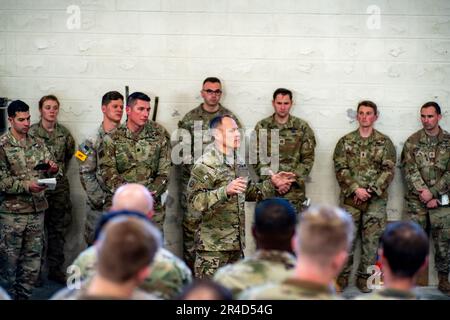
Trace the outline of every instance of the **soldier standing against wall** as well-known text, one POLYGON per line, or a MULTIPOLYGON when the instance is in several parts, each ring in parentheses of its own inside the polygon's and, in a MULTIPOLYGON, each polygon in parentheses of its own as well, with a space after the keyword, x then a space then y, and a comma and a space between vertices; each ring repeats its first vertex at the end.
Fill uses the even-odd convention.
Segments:
POLYGON ((214 118, 210 124, 214 141, 201 157, 197 160, 191 172, 191 177, 188 184, 188 201, 190 210, 195 210, 201 213, 199 225, 195 233, 195 247, 196 257, 194 266, 196 278, 211 278, 217 269, 226 264, 235 262, 242 257, 245 246, 245 215, 244 202, 248 200, 253 201, 272 196, 275 191, 274 187, 279 188, 293 182, 293 175, 285 172, 280 172, 264 182, 257 184, 248 181, 246 166, 243 160, 238 157, 236 151, 240 144, 240 135, 237 123, 231 116, 225 115, 214 118))
POLYGON ((128 98, 126 109, 128 121, 112 133, 104 136, 102 148, 99 152, 99 163, 100 175, 109 193, 114 194, 117 188, 126 183, 138 183, 144 185, 154 195, 155 203, 155 214, 152 220, 162 232, 165 214, 161 199, 162 194, 166 192, 168 185, 168 178, 171 165, 170 152, 170 137, 165 128, 149 119, 150 109, 150 97, 140 92, 134 92, 128 98))
POLYGON ((15 100, 8 107, 8 120, 11 128, 0 139, 0 239, 0 286, 4 287, 14 299, 29 299, 39 275, 43 245, 44 217, 44 211, 49 207, 44 194, 45 186, 38 184, 37 180, 48 174, 58 174, 58 165, 52 161, 53 158, 43 141, 28 134, 30 122, 29 106, 20 100, 15 100), (45 173, 34 169, 40 163, 48 163, 49 167, 45 173))
POLYGON ((435 263, 439 280, 438 289, 444 293, 450 296, 450 284, 448 280, 450 268, 450 209, 449 205, 450 165, 450 134, 439 126, 439 122, 442 118, 440 106, 435 102, 427 102, 422 106, 420 111, 423 128, 409 137, 404 145, 401 158, 403 171, 406 182, 406 201, 408 218, 420 224, 425 229, 431 231, 435 249, 435 263))
POLYGON ((83 187, 86 192, 87 197, 86 210, 87 208, 84 236, 86 242, 88 246, 93 244, 96 225, 102 213, 108 209, 106 205, 113 195, 108 192, 101 179, 98 168, 99 149, 102 145, 104 136, 108 133, 112 133, 120 124, 123 113, 123 95, 116 91, 111 91, 104 94, 102 98, 101 107, 103 115, 103 119, 102 123, 98 129, 95 136, 87 139, 79 146, 76 156, 79 161, 79 167, 80 179, 83 187))
POLYGON ((39 102, 39 111, 41 116, 41 120, 30 127, 29 134, 43 140, 46 146, 52 154, 63 175, 57 177, 57 182, 55 190, 47 190, 45 193, 48 203, 48 208, 45 212, 45 223, 46 237, 44 237, 44 248, 41 266, 41 273, 47 259, 48 271, 48 278, 62 284, 66 283, 65 273, 63 269, 65 259, 64 252, 65 236, 68 228, 72 220, 72 205, 70 197, 70 188, 67 173, 69 163, 74 153, 75 147, 75 142, 71 134, 67 128, 57 122, 57 118, 59 113, 60 104, 56 96, 52 95, 48 95, 41 98, 39 102))
POLYGON ((209 133, 209 123, 215 116, 227 114, 233 117, 239 128, 243 128, 236 116, 229 110, 221 105, 220 101, 222 94, 222 86, 220 80, 215 77, 208 77, 203 82, 201 93, 203 101, 200 105, 186 114, 178 124, 178 128, 186 130, 189 134, 189 142, 190 158, 185 156, 186 160, 181 167, 181 188, 180 205, 183 212, 183 253, 184 259, 193 272, 194 268, 195 255, 194 246, 194 234, 197 228, 200 213, 193 211, 189 211, 187 203, 187 187, 193 163, 201 156, 207 145, 211 143, 211 136, 204 133, 209 133), (193 139, 199 139, 202 143, 195 144, 193 139), (201 150, 196 150, 200 148, 201 146, 201 150))
MULTIPOLYGON (((366 293, 371 291, 367 286, 367 280, 370 275, 367 269, 371 264, 375 266, 379 239, 386 225, 387 215, 386 211, 388 196, 388 188, 394 176, 396 157, 395 147, 389 137, 374 129, 374 124, 378 117, 376 104, 370 101, 363 101, 358 104, 357 111, 358 129, 346 135, 339 140, 334 151, 334 163, 337 181, 341 189, 340 198, 340 206, 352 215, 357 232, 361 237, 361 259, 357 273, 357 286, 359 290, 366 293)), ((337 280, 338 290, 342 291, 348 284, 348 280, 352 269, 356 238, 349 256, 349 261, 337 280)))
MULTIPOLYGON (((273 115, 258 122, 255 129, 259 142, 260 138, 261 130, 266 130, 267 138, 267 156, 273 155, 277 151, 279 155, 279 170, 294 173, 297 180, 287 189, 278 194, 289 200, 295 207, 298 213, 305 209, 304 203, 306 199, 305 192, 305 181, 311 171, 314 161, 314 151, 316 143, 314 133, 308 124, 303 120, 290 114, 293 103, 291 91, 283 88, 278 88, 273 94, 273 99, 272 104, 275 111, 273 115), (278 150, 271 150, 271 130, 278 130, 279 134, 279 141, 278 150)), ((261 161, 261 153, 260 144, 258 141, 258 162, 255 168, 260 178, 264 180, 270 178, 268 174, 272 162, 266 163, 261 161)))

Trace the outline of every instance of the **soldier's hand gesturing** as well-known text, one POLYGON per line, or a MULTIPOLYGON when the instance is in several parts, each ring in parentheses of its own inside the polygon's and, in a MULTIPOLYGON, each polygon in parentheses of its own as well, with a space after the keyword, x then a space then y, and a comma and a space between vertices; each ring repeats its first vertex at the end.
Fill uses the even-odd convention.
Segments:
POLYGON ((236 179, 231 181, 227 186, 226 191, 227 195, 231 196, 237 194, 245 192, 247 187, 247 181, 245 178, 239 177, 236 179))
POLYGON ((295 182, 295 174, 291 172, 285 172, 283 171, 278 173, 271 176, 271 180, 273 184, 279 193, 282 194, 286 193, 289 190, 292 183, 295 182))

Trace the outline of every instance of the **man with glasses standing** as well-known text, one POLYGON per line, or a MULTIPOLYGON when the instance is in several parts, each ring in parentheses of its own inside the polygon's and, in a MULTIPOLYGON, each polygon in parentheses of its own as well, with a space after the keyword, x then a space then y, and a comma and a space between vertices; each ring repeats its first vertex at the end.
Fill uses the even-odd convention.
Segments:
POLYGON ((192 271, 195 259, 194 244, 194 234, 198 224, 199 212, 188 211, 187 200, 187 186, 190 177, 193 164, 197 158, 201 156, 207 145, 211 143, 211 137, 208 130, 210 121, 217 116, 226 114, 231 116, 236 122, 239 128, 243 127, 235 115, 229 110, 221 105, 220 101, 222 94, 222 86, 220 80, 215 77, 208 77, 203 82, 201 94, 203 101, 200 105, 186 114, 178 124, 180 134, 189 134, 190 138, 188 147, 190 151, 190 155, 183 155, 183 161, 181 167, 181 186, 180 205, 183 212, 183 253, 184 259, 192 271), (194 143, 194 139, 202 141, 202 143, 194 143))

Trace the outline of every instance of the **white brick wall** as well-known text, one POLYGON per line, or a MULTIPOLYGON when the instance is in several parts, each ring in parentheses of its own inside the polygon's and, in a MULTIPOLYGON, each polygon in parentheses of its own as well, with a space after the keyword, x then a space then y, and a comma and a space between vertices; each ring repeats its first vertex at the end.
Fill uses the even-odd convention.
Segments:
MULTIPOLYGON (((436 100, 443 106, 444 118, 441 125, 449 130, 450 75, 450 2, 446 0, 362 0, 319 0, 315 1, 293 0, 194 0, 186 1, 164 0, 57 0, 0 0, 0 95, 14 99, 21 98, 35 108, 31 116, 37 121, 37 103, 42 94, 55 93, 62 101, 61 122, 69 127, 78 141, 94 131, 101 119, 100 98, 108 90, 123 90, 128 84, 131 91, 140 90, 160 97, 158 120, 171 131, 175 129, 178 120, 201 101, 199 93, 201 82, 206 76, 219 76, 224 82, 223 103, 239 115, 248 129, 253 127, 257 121, 271 113, 271 94, 278 87, 291 88, 295 93, 296 105, 292 113, 307 120, 316 132, 318 143, 316 161, 307 191, 314 202, 336 202, 338 190, 332 168, 332 152, 339 137, 357 127, 349 116, 359 99, 372 99, 380 106, 381 115, 376 127, 393 138, 399 154, 404 140, 419 127, 418 108, 425 101, 436 100), (81 29, 68 30, 66 23, 70 15, 65 11, 69 5, 78 5, 81 10, 81 29), (367 9, 373 5, 378 6, 381 13, 380 29, 369 29, 367 9)), ((82 244, 77 235, 82 222, 84 194, 80 188, 75 162, 71 169, 74 201, 78 218, 72 234, 77 238, 74 251, 82 244)), ((400 217, 403 205, 401 180, 398 172, 390 191, 389 215, 392 220, 400 217)), ((178 238, 170 238, 177 233, 169 227, 168 240, 179 248, 178 238)), ((180 218, 173 207, 171 220, 180 218)))

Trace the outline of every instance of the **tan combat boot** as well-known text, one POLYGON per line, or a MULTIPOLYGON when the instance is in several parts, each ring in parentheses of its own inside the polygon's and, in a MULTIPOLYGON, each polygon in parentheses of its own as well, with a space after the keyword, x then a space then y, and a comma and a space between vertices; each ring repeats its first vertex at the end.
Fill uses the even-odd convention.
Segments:
POLYGON ((335 284, 335 288, 337 293, 342 293, 344 290, 348 285, 349 280, 349 276, 342 276, 340 275, 336 280, 335 284))
POLYGON ((367 283, 367 278, 361 277, 357 277, 356 285, 359 290, 363 293, 368 293, 372 292, 372 290, 368 288, 367 283))
POLYGON ((450 296, 450 284, 448 280, 448 278, 449 274, 447 273, 439 272, 438 275, 439 284, 438 285, 438 289, 445 294, 450 296))

